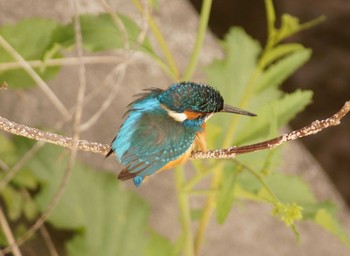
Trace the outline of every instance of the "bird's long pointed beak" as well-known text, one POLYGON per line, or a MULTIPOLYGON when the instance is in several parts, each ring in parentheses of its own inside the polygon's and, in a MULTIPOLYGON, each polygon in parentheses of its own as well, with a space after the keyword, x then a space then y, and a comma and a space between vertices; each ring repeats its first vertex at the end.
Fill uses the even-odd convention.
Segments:
POLYGON ((234 107, 233 107, 229 105, 225 104, 223 108, 220 112, 231 113, 239 114, 241 115, 254 116, 258 116, 255 114, 250 112, 234 107))

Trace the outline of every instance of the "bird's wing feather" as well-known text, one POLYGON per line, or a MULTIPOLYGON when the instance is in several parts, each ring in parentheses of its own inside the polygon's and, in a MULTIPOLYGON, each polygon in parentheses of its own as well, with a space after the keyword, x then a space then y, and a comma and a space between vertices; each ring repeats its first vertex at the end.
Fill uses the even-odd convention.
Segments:
POLYGON ((166 112, 159 110, 161 111, 143 112, 134 124, 134 129, 130 139, 129 147, 121 157, 120 161, 126 168, 123 170, 120 178, 127 177, 123 179, 131 178, 137 175, 144 176, 149 176, 164 166, 169 162, 176 159, 185 153, 193 143, 197 130, 185 127, 168 116, 166 112), (126 175, 126 171, 131 175, 126 175))

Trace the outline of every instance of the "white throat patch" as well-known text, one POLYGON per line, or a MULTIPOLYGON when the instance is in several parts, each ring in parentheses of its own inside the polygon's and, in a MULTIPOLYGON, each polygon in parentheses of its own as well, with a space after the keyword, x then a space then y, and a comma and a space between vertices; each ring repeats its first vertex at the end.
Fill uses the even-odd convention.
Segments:
POLYGON ((161 106, 163 109, 167 111, 168 115, 174 119, 175 121, 183 123, 181 122, 183 122, 188 119, 187 115, 184 113, 178 113, 174 111, 168 109, 168 108, 161 104, 161 106))
POLYGON ((168 115, 172 117, 175 121, 182 122, 186 120, 187 119, 187 115, 184 113, 179 113, 169 110, 167 110, 168 115))

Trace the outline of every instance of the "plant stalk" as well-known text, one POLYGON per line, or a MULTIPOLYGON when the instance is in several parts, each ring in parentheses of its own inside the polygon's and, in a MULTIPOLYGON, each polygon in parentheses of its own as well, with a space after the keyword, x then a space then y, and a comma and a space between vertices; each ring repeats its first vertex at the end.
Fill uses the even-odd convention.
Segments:
POLYGON ((198 63, 198 60, 205 36, 207 30, 210 13, 212 4, 212 0, 204 0, 201 10, 198 30, 195 43, 192 52, 190 59, 182 80, 186 81, 191 79, 198 63))

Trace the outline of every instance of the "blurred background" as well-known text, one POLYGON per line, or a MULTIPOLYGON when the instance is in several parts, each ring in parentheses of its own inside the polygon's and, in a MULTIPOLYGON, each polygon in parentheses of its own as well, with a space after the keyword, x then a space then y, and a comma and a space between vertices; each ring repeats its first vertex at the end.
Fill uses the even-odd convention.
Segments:
MULTIPOLYGON (((301 22, 306 22, 323 15, 327 16, 325 22, 311 29, 294 36, 291 40, 299 42, 313 50, 312 58, 282 86, 287 91, 293 91, 298 88, 309 89, 314 92, 313 103, 303 112, 296 117, 290 124, 292 128, 299 128, 315 120, 330 116, 338 110, 346 100, 350 100, 350 0, 311 0, 299 1, 279 0, 274 2, 278 14, 288 13, 299 18, 301 22)), ((350 204, 350 119, 346 118, 336 130, 329 129, 315 136, 310 136, 300 141, 309 149, 312 154, 320 163, 336 186, 350 204)), ((263 44, 266 40, 266 24, 264 2, 257 0, 248 1, 240 0, 215 0, 213 4, 209 25, 213 33, 221 39, 231 26, 242 26, 251 35, 263 44)), ((202 0, 190 0, 191 3, 199 12, 202 0)))
MULTIPOLYGON (((291 123, 292 128, 299 128, 315 120, 327 117, 338 111, 344 102, 350 98, 350 0, 301 0, 297 1, 275 0, 274 2, 278 16, 285 12, 300 18, 303 23, 323 15, 327 17, 325 22, 292 38, 313 50, 312 58, 284 84, 285 91, 293 91, 298 88, 312 90, 314 94, 313 103, 291 123)), ((348 255, 348 250, 333 236, 308 222, 303 223, 300 228, 302 239, 300 246, 296 246, 295 237, 285 226, 270 215, 271 208, 254 203, 248 204, 243 207, 239 206, 232 211, 232 216, 224 227, 212 222, 207 237, 207 245, 203 248, 204 255, 228 255, 234 247, 239 255, 329 255, 333 252, 341 252, 336 255, 348 255), (270 246, 275 243, 279 246, 270 246)), ((151 61, 143 56, 136 55, 136 60, 126 73, 122 88, 119 92, 117 98, 94 128, 81 134, 84 139, 108 143, 112 140, 115 132, 121 123, 123 111, 133 96, 143 88, 153 86, 166 86, 173 82, 151 61)), ((334 128, 327 129, 316 136, 310 136, 298 141, 305 145, 321 165, 346 200, 350 202, 350 118, 346 117, 341 125, 334 128)), ((159 0, 160 9, 154 12, 155 19, 169 43, 178 63, 186 63, 191 51, 191 47, 197 27, 198 18, 195 11, 199 12, 202 1, 198 0, 169 1, 159 0)), ((242 26, 248 33, 263 44, 266 39, 265 10, 263 0, 214 0, 209 25, 211 30, 217 38, 222 38, 231 26, 242 26)), ((51 102, 47 100, 38 88, 32 88, 25 91, 8 90, 0 95, 0 114, 9 119, 32 126, 48 128, 57 121, 58 115, 51 102)), ((177 236, 180 229, 177 224, 178 208, 175 192, 172 172, 165 172, 153 179, 149 186, 137 191, 131 183, 122 183, 149 201, 151 210, 150 221, 153 228, 168 237, 173 238, 177 236)), ((26 17, 44 17, 68 23, 73 14, 70 0, 44 0, 10 1, 0 0, 0 25, 15 23, 26 17)), ((295 148, 289 152, 295 153, 287 164, 293 173, 309 175, 307 181, 318 196, 323 199, 333 198, 342 207, 342 201, 323 175, 321 168, 315 162, 298 164, 310 157, 304 149, 295 148)), ((78 81, 79 69, 75 66, 63 68, 59 75, 48 84, 67 107, 74 106, 78 81)), ((203 49, 195 79, 203 79, 201 68, 222 55, 217 39, 208 33, 203 49)), ((101 64, 87 66, 88 91, 98 88, 112 69, 112 65, 101 64)), ((81 153, 80 158, 93 167, 117 172, 121 169, 114 158, 104 159, 100 155, 81 153)), ((141 17, 129 1, 118 1, 110 0, 113 9, 129 15, 136 20, 141 17)), ((103 90, 97 100, 88 105, 83 115, 86 120, 111 92, 103 90)), ((82 12, 103 12, 99 1, 81 0, 82 12)), ((349 231, 348 212, 342 208, 342 223, 349 231)), ((70 233, 58 232, 57 239, 64 241, 70 233)), ((64 126, 63 133, 71 134, 71 124, 64 126)), ((25 255, 46 255, 33 250, 25 255)), ((43 246, 39 242, 34 250, 43 246)))

